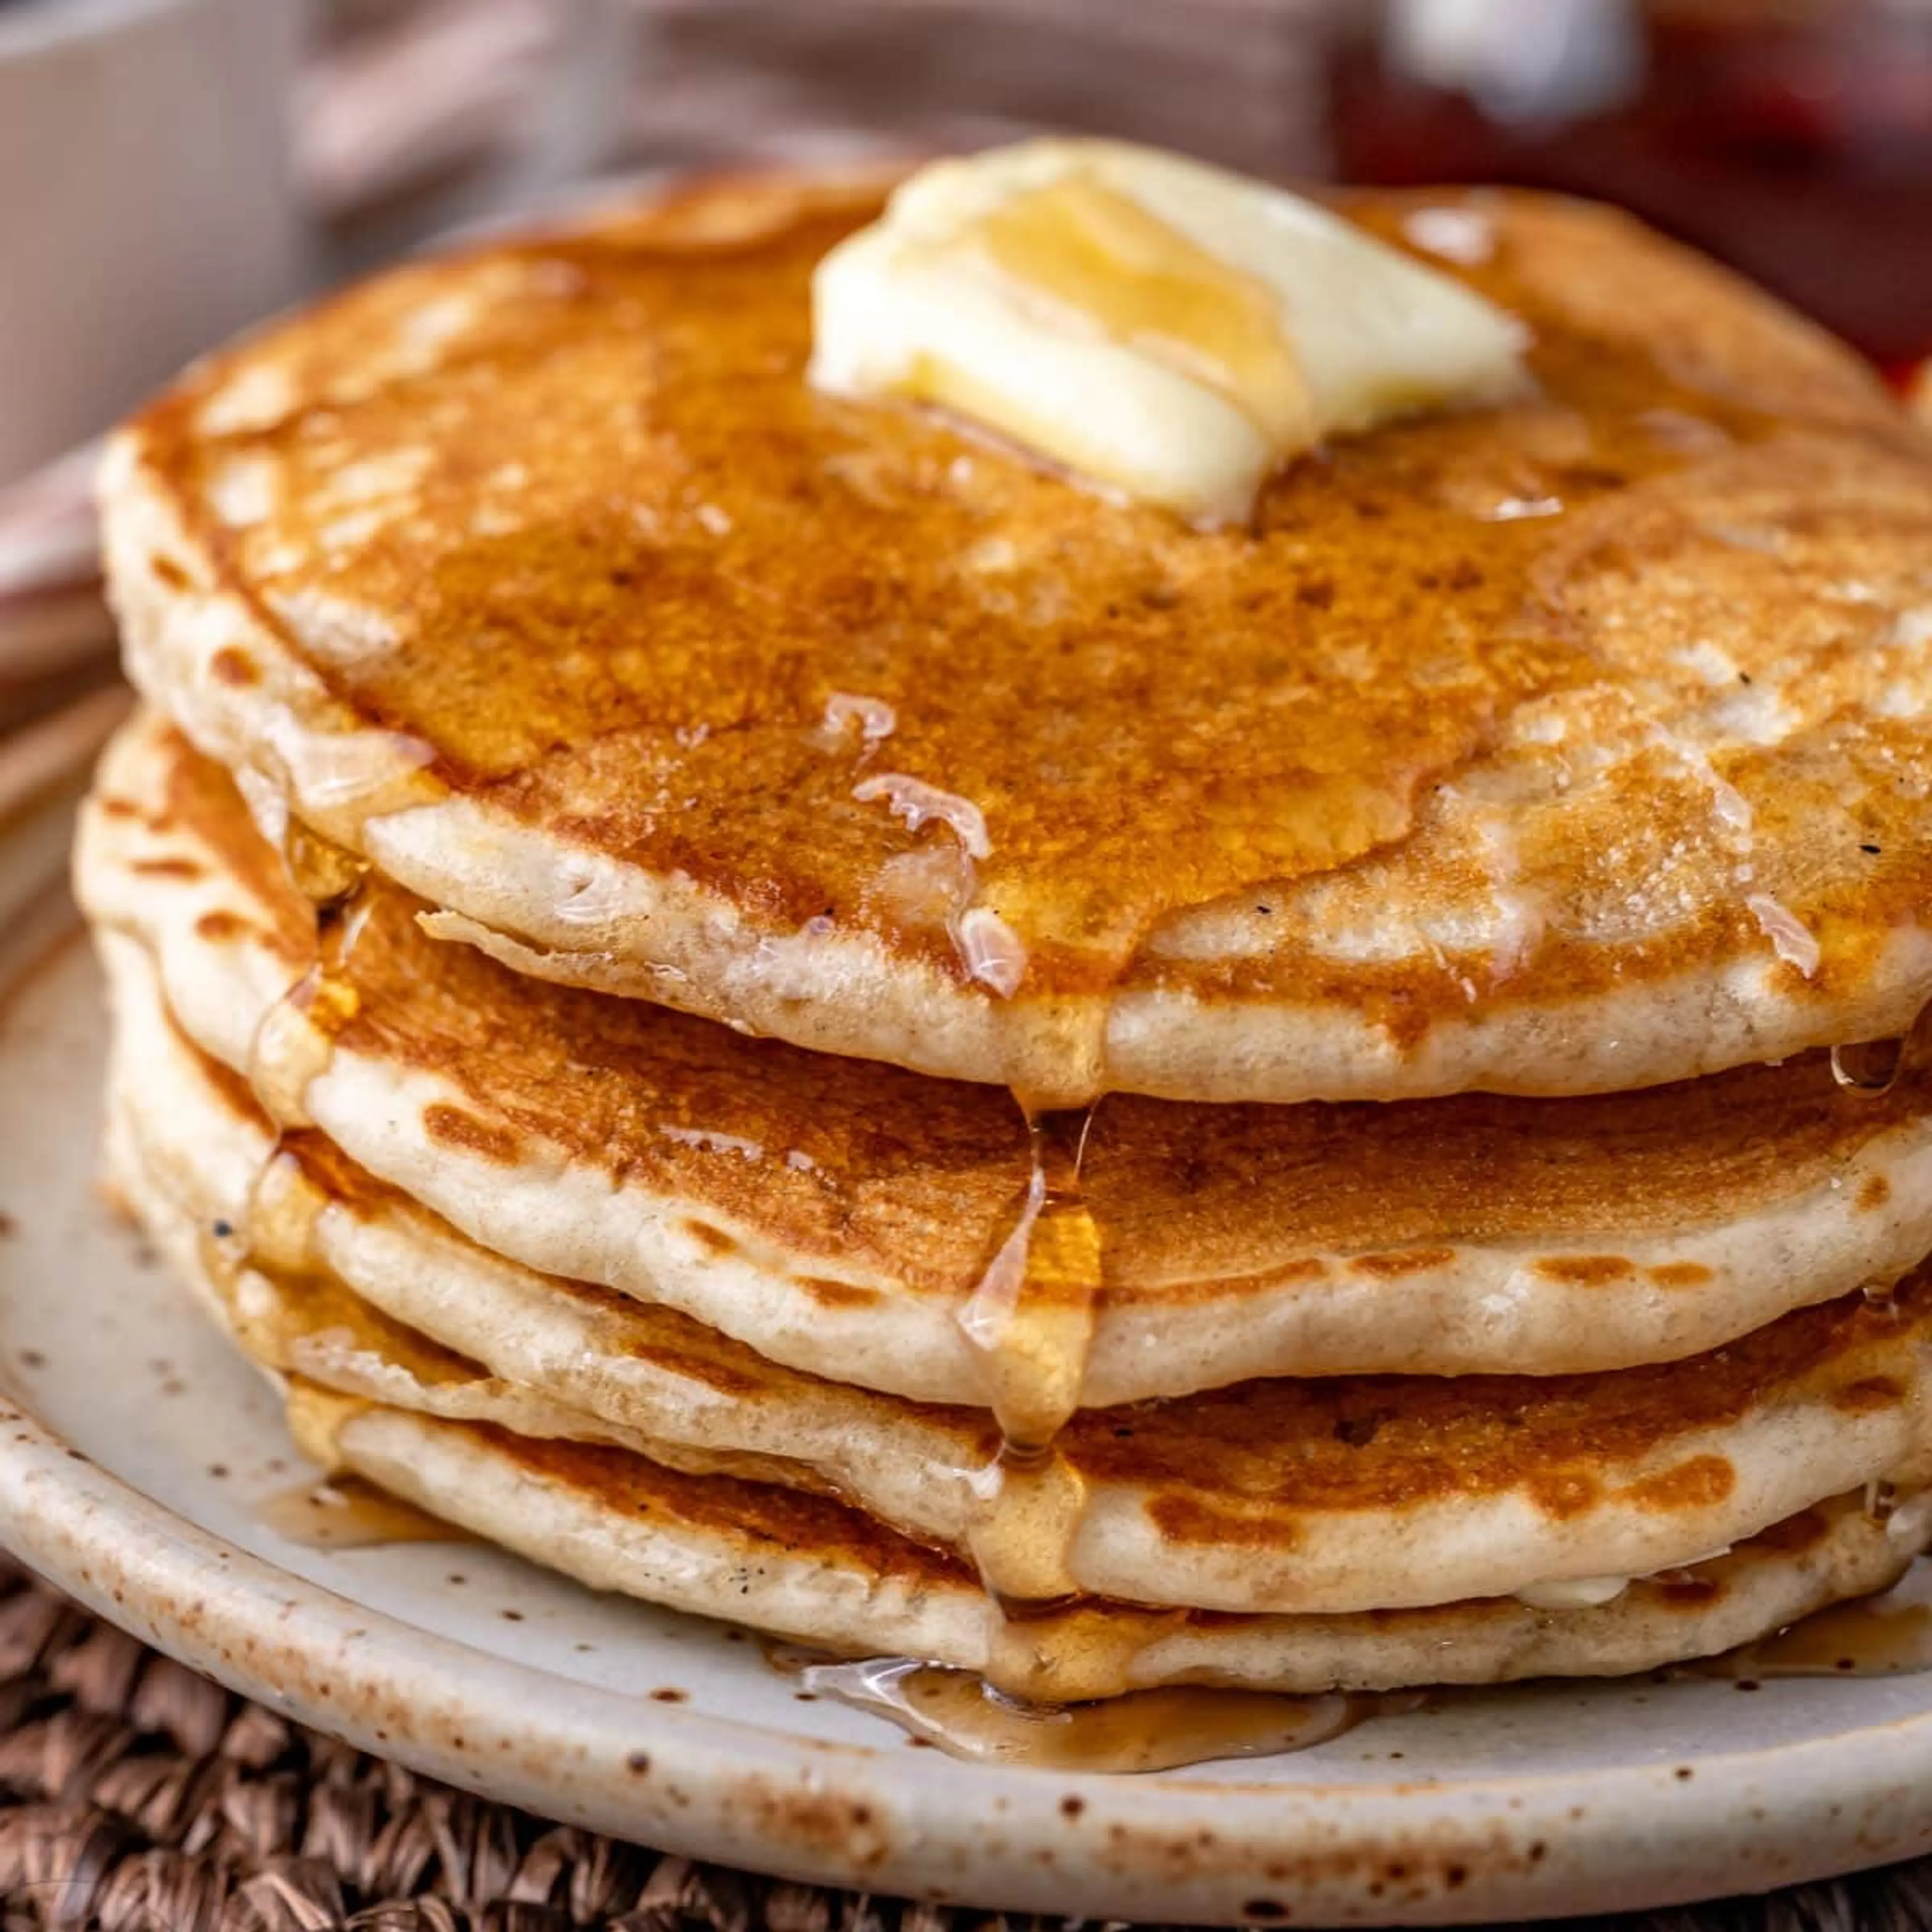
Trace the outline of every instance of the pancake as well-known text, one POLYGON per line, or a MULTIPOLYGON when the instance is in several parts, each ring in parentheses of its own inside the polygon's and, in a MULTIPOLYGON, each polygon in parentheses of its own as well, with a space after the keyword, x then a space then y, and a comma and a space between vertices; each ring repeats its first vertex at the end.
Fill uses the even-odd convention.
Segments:
MULTIPOLYGON (((375 879, 356 908, 356 941, 332 967, 330 998, 262 1022, 315 958, 314 919, 247 818, 226 776, 148 716, 110 752, 82 827, 77 881, 92 917, 136 934, 158 962, 172 1010, 195 1043, 238 1072, 254 1066, 287 1120, 314 1119, 354 1162, 502 1256, 682 1312, 799 1370, 931 1401, 983 1402, 986 1371, 958 1320, 1028 1183, 1026 1137, 1005 1096, 753 1040, 670 1011, 524 980, 470 949, 437 946, 417 929, 417 902, 375 879)), ((1592 1371, 1684 1357, 1719 1346, 1803 1305, 1898 1278, 1932 1249, 1932 1068, 1915 1058, 1888 1094, 1842 1091, 1818 1056, 1630 1095, 1540 1101, 1474 1096, 1376 1106, 1202 1107, 1113 1096, 1095 1113, 1084 1180, 1100 1235, 1102 1286, 1082 1399, 1099 1407, 1282 1374, 1592 1371)))
POLYGON ((338 1302, 312 1348, 290 1344, 302 1327, 218 1286, 208 1244, 154 1181, 125 1109, 116 1108, 109 1140, 114 1181, 182 1276, 288 1392, 291 1423, 305 1452, 328 1469, 355 1472, 452 1523, 591 1585, 853 1654, 905 1654, 994 1676, 1016 1691, 1051 1701, 1191 1682, 1295 1692, 1634 1672, 1732 1648, 1833 1602, 1887 1587, 1932 1534, 1932 1514, 1916 1496, 1884 1515, 1868 1513, 1863 1491, 1804 1510, 1724 1554, 1633 1582, 1610 1603, 1554 1606, 1504 1598, 1361 1613, 1242 1616, 1088 1600, 1041 1618, 1022 1658, 990 1638, 994 1618, 970 1569, 951 1552, 895 1533, 776 1462, 677 1467, 588 1418, 576 1419, 449 1353, 338 1302))
MULTIPOLYGON (((1617 215, 1515 194, 1457 201, 1493 244, 1458 274, 1526 325, 1535 394, 1511 406, 1424 418, 1339 443, 1269 484, 1252 528, 1203 535, 1154 510, 1106 502, 922 412, 829 400, 804 383, 813 265, 878 207, 879 187, 795 173, 714 183, 585 224, 398 269, 200 364, 116 440, 101 484, 109 572, 135 681, 244 781, 266 826, 296 820, 442 909, 430 929, 486 947, 522 971, 645 998, 816 1048, 1013 1088, 1053 1106, 1120 1090, 1215 1102, 1621 1090, 1905 1030, 1932 988, 1927 656, 1932 450, 1858 362, 1766 298, 1617 215)), ((1443 197, 1359 195, 1342 211, 1396 244, 1443 197)))
MULTIPOLYGON (((346 1414, 335 1408, 304 1437, 309 1448, 428 1509, 581 1581, 859 1654, 902 1654, 1001 1678, 1000 1654, 988 1642, 986 1607, 967 1573, 896 1540, 884 1557, 850 1533, 850 1512, 785 1492, 694 1494, 711 1478, 674 1478, 637 1458, 527 1440, 373 1406, 346 1414)), ((1294 1692, 1632 1673, 1745 1643, 1832 1602, 1888 1586, 1928 1533, 1922 1512, 1904 1516, 1893 1537, 1851 1497, 1796 1518, 1728 1555, 1664 1580, 1640 1580, 1610 1605, 1551 1612, 1505 1599, 1359 1616, 1238 1618, 1150 1615, 1108 1606, 1089 1607, 1069 1651, 1078 1661, 1052 1676, 1029 1675, 1007 1688, 1050 1702, 1190 1682, 1294 1692)), ((1058 1648, 1060 1630, 1042 1631, 1041 1648, 1058 1648)))
MULTIPOLYGON (((385 1376, 386 1401, 356 1398, 281 1374, 298 1441, 326 1469, 357 1473, 448 1522, 591 1585, 854 1655, 902 1653, 974 1671, 1011 1670, 1012 1655, 991 1641, 988 1607, 967 1568, 945 1553, 890 1532, 831 1498, 741 1476, 683 1473, 644 1455, 579 1438, 551 1440, 461 1414, 460 1378, 427 1371, 434 1352, 420 1352, 385 1376)), ((1640 1671, 1733 1648, 1834 1602, 1887 1587, 1932 1532, 1932 1514, 1915 1498, 1882 1520, 1849 1496, 1801 1514, 1726 1554, 1654 1579, 1638 1579, 1610 1604, 1550 1610, 1507 1598, 1364 1615, 1235 1618, 1089 1603, 1060 1611, 1038 1632, 1038 1665, 1007 1687, 1042 1700, 1073 1699, 1180 1682, 1296 1692, 1640 1671)), ((118 1112, 110 1134, 110 1168, 179 1272, 224 1320, 233 1313, 204 1267, 205 1244, 152 1190, 118 1112)))
POLYGON ((1860 1296, 1796 1315, 1722 1351, 1669 1367, 1576 1378, 1354 1378, 1257 1383, 1173 1402, 1085 1412, 1062 1432, 1049 1472, 988 1512, 984 1474, 998 1456, 999 1433, 983 1411, 911 1405, 777 1370, 724 1342, 583 1306, 567 1284, 515 1283, 448 1232, 366 1190, 306 1135, 284 1150, 298 1172, 257 1185, 275 1138, 244 1094, 188 1048, 165 1022, 143 955, 123 937, 103 935, 118 1022, 114 1096, 122 1190, 183 1267, 215 1276, 239 1340, 267 1366, 357 1396, 535 1435, 617 1443, 697 1473, 756 1472, 782 1486, 833 1492, 959 1560, 974 1550, 1019 1597, 1085 1594, 1226 1612, 1352 1612, 1442 1602, 1685 1564, 1864 1481, 1924 1480, 1932 1281, 1916 1276, 1883 1305, 1860 1296))

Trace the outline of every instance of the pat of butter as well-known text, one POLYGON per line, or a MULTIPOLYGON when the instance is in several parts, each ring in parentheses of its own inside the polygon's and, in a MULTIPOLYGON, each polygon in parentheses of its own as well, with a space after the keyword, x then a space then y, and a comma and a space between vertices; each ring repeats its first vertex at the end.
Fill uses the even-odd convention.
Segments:
POLYGON ((1042 140, 927 166, 899 186, 880 220, 831 250, 814 277, 812 382, 835 394, 905 397, 952 410, 1102 488, 1163 505, 1204 524, 1244 519, 1269 473, 1329 435, 1362 431, 1418 410, 1498 400, 1524 386, 1520 326, 1472 291, 1304 199, 1213 167, 1153 150, 1107 141, 1042 140))

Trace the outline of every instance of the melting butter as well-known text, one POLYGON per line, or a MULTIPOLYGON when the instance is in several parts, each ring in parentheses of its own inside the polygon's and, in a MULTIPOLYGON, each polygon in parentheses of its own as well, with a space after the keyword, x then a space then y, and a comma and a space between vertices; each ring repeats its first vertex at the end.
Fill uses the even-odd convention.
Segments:
POLYGON ((1044 140, 929 166, 900 186, 881 220, 830 253, 815 276, 813 382, 840 394, 901 396, 946 407, 1102 487, 1166 506, 1205 524, 1243 519, 1269 472, 1330 434, 1359 431, 1421 409, 1495 401, 1524 386, 1519 326, 1469 290, 1300 196, 1177 156, 1111 141, 1044 140))
POLYGON ((1263 436, 1280 447, 1306 446, 1316 436, 1313 402, 1274 296, 1265 284, 1222 261, 1128 196, 1087 173, 1072 173, 1000 204, 981 218, 976 238, 994 266, 1010 280, 1082 318, 1097 332, 1142 352, 1216 392, 1263 436))

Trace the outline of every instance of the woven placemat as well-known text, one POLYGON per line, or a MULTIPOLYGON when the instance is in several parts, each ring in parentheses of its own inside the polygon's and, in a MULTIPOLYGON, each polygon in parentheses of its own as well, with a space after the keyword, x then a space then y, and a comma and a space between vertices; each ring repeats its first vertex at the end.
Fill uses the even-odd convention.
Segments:
MULTIPOLYGON (((242 1700, 86 1612, 0 1559, 0 1932, 1040 1932, 1075 1923, 936 1908, 732 1873, 556 1826, 416 1776, 242 1700)), ((1574 1932, 1924 1932, 1932 1925, 1932 1859, 1848 1880, 1707 1907, 1570 1923, 1574 1932)))

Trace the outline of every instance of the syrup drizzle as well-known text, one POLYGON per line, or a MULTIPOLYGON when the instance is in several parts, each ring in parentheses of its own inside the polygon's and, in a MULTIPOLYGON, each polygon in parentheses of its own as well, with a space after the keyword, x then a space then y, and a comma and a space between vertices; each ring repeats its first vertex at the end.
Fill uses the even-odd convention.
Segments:
POLYGON ((367 860, 314 831, 291 814, 283 833, 281 842, 284 859, 290 880, 303 896, 320 910, 342 904, 352 897, 370 869, 367 860))
MULTIPOLYGON (((843 1662, 786 1646, 767 1645, 768 1660, 809 1693, 878 1716, 961 1760, 1060 1771, 1115 1774, 1145 1773, 1220 1760, 1284 1754, 1314 1748, 1375 1718, 1426 1708, 1435 1694, 1420 1690, 1375 1694, 1337 1692, 1304 1696, 1190 1685, 1130 1692, 1068 1704, 1031 1704, 1010 1695, 976 1673, 899 1658, 843 1662)), ((1932 1671, 1932 1605, 1894 1592, 1828 1608, 1772 1636, 1729 1652, 1672 1667, 1670 1677, 1736 1682, 1746 1687, 1777 1678, 1883 1677, 1932 1671)))
POLYGON ((257 1521, 292 1544, 316 1550, 349 1550, 410 1543, 466 1543, 477 1540, 470 1534, 352 1474, 338 1474, 276 1492, 257 1502, 251 1511, 257 1521))
MULTIPOLYGON (((1102 1284, 1100 1234, 1083 1196, 1082 1165, 1094 1108, 1040 1112, 1024 1103, 1031 1153, 1028 1182, 1012 1218, 960 1316, 960 1328, 981 1360, 1002 1444, 996 1459, 976 1476, 968 1544, 988 1599, 990 1624, 986 1676, 899 1658, 788 1663, 807 1690, 880 1715, 956 1757, 1061 1770, 1130 1772, 1310 1748, 1383 1713, 1417 1708, 1422 1694, 1296 1696, 1195 1687, 1130 1690, 1132 1659, 1183 1615, 1107 1618, 1080 1606, 1070 1556, 1087 1505, 1086 1484, 1058 1450, 1060 1433, 1078 1407, 1102 1284)), ((345 970, 363 925, 367 862, 291 820, 284 848, 291 879, 316 908, 316 957, 264 1017, 250 1053, 250 1083, 278 1130, 276 1144, 253 1180, 236 1236, 202 1238, 211 1276, 233 1311, 236 1278, 244 1263, 285 1277, 313 1270, 318 1198, 279 1135, 308 1121, 303 1097, 358 1004, 345 970)), ((1826 1610, 1769 1640, 1683 1668, 1687 1674, 1748 1682, 1786 1676, 1880 1676, 1932 1670, 1932 1606, 1882 1598, 1826 1610)), ((258 1520, 290 1540, 329 1550, 464 1538, 466 1534, 352 1476, 296 1486, 257 1504, 258 1520)), ((1891 1091, 1906 1067, 1917 1028, 1906 1037, 1833 1048, 1832 1071, 1840 1086, 1871 1095, 1891 1091)))
POLYGON ((1024 1102, 1030 1154, 1029 1180, 1013 1219, 959 1316, 960 1328, 980 1360, 1002 1443, 995 1460, 976 1477, 967 1543, 988 1603, 988 1678, 1006 1691, 1045 1700, 1071 1675, 1090 1676, 1097 1660, 1078 1655, 1078 1636, 1090 1620, 1056 1615, 1078 1592, 1070 1556, 1088 1504, 1087 1484, 1058 1449, 1060 1434, 1078 1406, 1094 1333, 1102 1276, 1100 1231, 1083 1194, 1082 1168, 1094 1109, 1040 1111, 1024 1102))
POLYGON ((1932 1604, 1905 1599, 1893 1591, 1877 1597, 1829 1607, 1759 1642, 1684 1667, 1682 1674, 1749 1682, 1788 1677, 1880 1677, 1932 1671, 1932 1604))
POLYGON ((326 1069, 336 1035, 356 1016, 360 1000, 345 970, 367 918, 368 905, 362 890, 370 868, 367 861, 320 838, 292 819, 284 843, 290 878, 316 908, 316 947, 314 961, 262 1018, 251 1044, 248 1072, 251 1087, 263 1110, 280 1130, 309 1124, 304 1095, 311 1081, 326 1069))
POLYGON ((1840 1088, 1880 1097, 1893 1090, 1904 1070, 1906 1058, 1906 1038, 1900 1037, 1833 1046, 1829 1060, 1834 1080, 1840 1088))
POLYGON ((1031 1160, 1028 1181, 1011 1227, 1000 1240, 959 1317, 959 1327, 977 1353, 987 1379, 990 1402, 1009 1448, 1025 1458, 1046 1453, 1078 1406, 1094 1328, 1100 1282, 1100 1232, 1084 1198, 1082 1169, 1095 1106, 1078 1110, 1026 1111, 1031 1160))
MULTIPOLYGON (((202 1256, 239 1336, 253 1321, 278 1319, 251 1310, 238 1290, 242 1269, 251 1268, 278 1284, 297 1283, 318 1272, 316 1232, 324 1201, 284 1141, 288 1131, 311 1124, 304 1098, 310 1084, 328 1065, 337 1036, 357 1012, 360 1000, 345 970, 367 918, 368 862, 290 818, 282 844, 290 880, 315 908, 316 942, 314 959, 263 1016, 251 1041, 247 1070, 250 1087, 275 1131, 270 1150, 251 1179, 236 1226, 224 1237, 209 1229, 202 1234, 202 1256)), ((256 1509, 260 1521, 286 1538, 313 1547, 338 1549, 408 1540, 453 1540, 461 1533, 356 1478, 330 1478, 267 1498, 256 1509)))
POLYGON ((328 1064, 336 1036, 357 1012, 360 1000, 345 970, 368 914, 363 889, 368 864, 291 820, 284 845, 290 878, 316 907, 316 948, 313 961, 263 1016, 251 1041, 247 1072, 255 1097, 276 1131, 274 1143, 250 1182, 232 1238, 218 1244, 212 1269, 231 1302, 231 1317, 247 1319, 232 1304, 233 1278, 244 1263, 286 1280, 312 1274, 316 1268, 314 1233, 322 1201, 284 1143, 288 1131, 311 1124, 306 1106, 307 1088, 328 1064))
POLYGON ((1422 1694, 1328 1694, 1306 1697, 1192 1685, 1143 1690, 1071 1706, 1030 1706, 1001 1693, 974 1673, 892 1658, 856 1662, 824 1661, 775 1647, 768 1653, 775 1665, 796 1677, 804 1690, 886 1718, 960 1760, 1072 1772, 1142 1774, 1208 1762, 1299 1751, 1328 1742, 1374 1717, 1414 1709, 1424 1701, 1422 1694))
POLYGON ((1839 1087, 1864 1095, 1881 1096, 1892 1091, 1904 1077, 1924 1066, 1928 1029, 1932 1028, 1932 1002, 1927 1003, 1900 1035, 1833 1046, 1829 1054, 1832 1076, 1839 1087))

